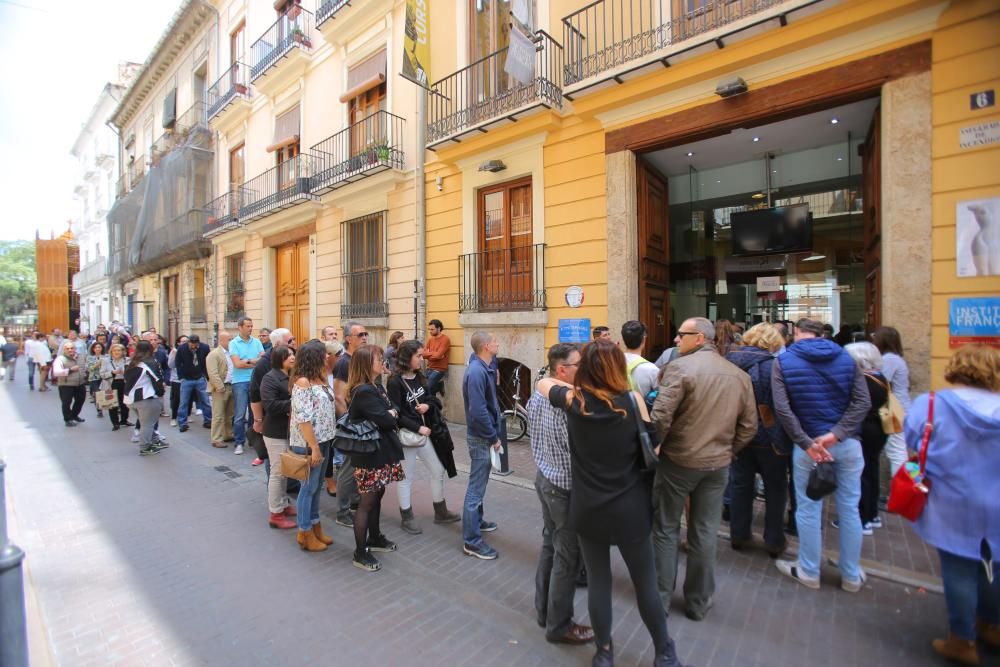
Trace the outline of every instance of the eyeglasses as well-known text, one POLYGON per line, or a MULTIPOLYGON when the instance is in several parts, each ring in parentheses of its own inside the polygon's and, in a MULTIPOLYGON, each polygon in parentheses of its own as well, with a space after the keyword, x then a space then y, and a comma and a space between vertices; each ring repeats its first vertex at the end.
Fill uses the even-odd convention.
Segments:
POLYGON ((367 333, 369 332, 361 332, 355 335, 358 337, 362 337, 367 338, 369 334, 367 333))
POLYGON ((580 361, 575 363, 560 363, 559 365, 563 367, 576 367, 580 365, 580 361))
POLYGON ((698 335, 702 332, 690 332, 678 331, 677 335, 678 337, 682 337, 688 335, 698 335))

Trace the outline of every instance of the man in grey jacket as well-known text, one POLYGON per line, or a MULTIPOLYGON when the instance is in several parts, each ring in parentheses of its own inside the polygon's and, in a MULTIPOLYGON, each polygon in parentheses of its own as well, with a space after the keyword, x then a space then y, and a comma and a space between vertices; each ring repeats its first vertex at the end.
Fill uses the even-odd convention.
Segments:
POLYGON ((660 457, 653 486, 654 516, 653 534, 659 591, 665 610, 669 613, 670 601, 675 586, 681 517, 688 497, 690 502, 687 537, 689 546, 684 591, 687 617, 700 622, 711 608, 715 588, 714 571, 717 537, 729 466, 738 451, 751 441, 757 430, 756 403, 749 375, 722 357, 714 346, 715 328, 708 319, 697 317, 684 321, 674 341, 681 356, 665 367, 651 416, 661 438, 660 457))

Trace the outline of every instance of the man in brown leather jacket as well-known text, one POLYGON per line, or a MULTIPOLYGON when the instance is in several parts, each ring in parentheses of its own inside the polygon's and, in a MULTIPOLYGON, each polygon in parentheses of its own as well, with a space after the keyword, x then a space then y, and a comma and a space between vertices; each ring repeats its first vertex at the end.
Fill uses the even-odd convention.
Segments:
POLYGON ((664 369, 651 416, 661 438, 660 458, 653 487, 654 511, 653 533, 659 592, 667 613, 675 585, 681 516, 688 498, 690 502, 687 536, 689 546, 684 590, 687 618, 701 621, 711 608, 715 588, 714 573, 716 543, 729 467, 737 452, 754 438, 757 428, 756 403, 749 375, 720 355, 714 346, 715 328, 706 318, 690 318, 682 324, 675 339, 680 355, 664 369))

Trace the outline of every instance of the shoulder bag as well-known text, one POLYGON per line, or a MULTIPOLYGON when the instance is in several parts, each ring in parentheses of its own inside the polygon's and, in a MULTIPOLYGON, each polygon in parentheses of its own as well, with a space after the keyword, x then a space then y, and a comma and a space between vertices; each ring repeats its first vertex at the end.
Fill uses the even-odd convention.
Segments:
POLYGON ((287 447, 280 455, 280 469, 281 475, 287 478, 295 479, 303 482, 308 480, 311 468, 310 462, 311 456, 310 457, 311 448, 306 447, 307 453, 303 454, 297 454, 287 447))
POLYGON ((112 388, 110 380, 103 380, 100 385, 98 390, 95 394, 95 401, 96 405, 99 410, 109 410, 118 408, 117 392, 112 388))
POLYGON ((884 434, 894 434, 903 432, 903 421, 905 417, 905 411, 898 399, 892 392, 891 384, 880 380, 872 375, 867 374, 865 375, 887 391, 887 402, 877 409, 884 434))
POLYGON ((925 473, 928 446, 933 429, 934 393, 929 394, 927 422, 925 424, 920 451, 916 457, 911 457, 909 461, 899 468, 892 479, 887 507, 888 511, 898 514, 911 521, 916 521, 920 516, 926 504, 931 484, 925 473))
POLYGON ((646 472, 651 472, 656 469, 658 462, 658 458, 650 431, 651 426, 641 418, 637 402, 632 391, 628 392, 629 399, 632 405, 642 459, 642 470, 646 472))
POLYGON ((368 419, 354 421, 350 420, 350 410, 337 419, 333 447, 346 453, 363 454, 372 454, 378 449, 378 442, 381 436, 377 426, 368 419))
MULTIPOLYGON (((401 443, 404 447, 421 448, 427 443, 427 437, 417 432, 401 427, 399 429, 399 438, 401 443)), ((412 389, 406 380, 400 376, 399 378, 407 389, 408 396, 407 397, 408 402, 412 402, 415 408, 418 403, 412 389)), ((423 415, 419 415, 422 425, 426 425, 423 415)))

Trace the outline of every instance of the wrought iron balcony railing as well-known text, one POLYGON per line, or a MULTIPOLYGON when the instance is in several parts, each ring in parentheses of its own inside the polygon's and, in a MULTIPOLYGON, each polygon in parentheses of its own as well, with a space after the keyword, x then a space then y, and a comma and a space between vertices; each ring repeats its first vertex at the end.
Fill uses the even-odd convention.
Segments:
POLYGON ((226 285, 225 296, 226 300, 224 314, 224 321, 228 322, 235 321, 245 314, 244 299, 244 286, 242 282, 231 282, 226 285))
POLYGON ((532 38, 535 45, 535 77, 527 83, 521 84, 504 72, 508 51, 506 47, 483 58, 431 85, 428 106, 427 144, 432 145, 448 138, 499 120, 511 119, 527 107, 537 105, 562 108, 563 47, 544 31, 539 30, 532 38))
POLYGON ((316 25, 320 26, 329 19, 335 18, 338 12, 351 5, 351 0, 327 0, 318 7, 316 14, 316 25))
POLYGON ((544 281, 544 243, 534 245, 483 251, 459 256, 459 312, 480 312, 541 309, 546 308, 544 281))
POLYGON ((317 195, 332 190, 370 175, 388 169, 404 169, 404 119, 386 111, 379 111, 313 146, 311 152, 323 163, 313 178, 313 190, 317 195))
POLYGON ((293 48, 311 49, 315 38, 313 27, 314 23, 313 15, 297 4, 292 4, 286 12, 251 46, 250 57, 250 82, 261 76, 293 48))
POLYGON ((144 156, 138 155, 127 165, 128 185, 129 190, 134 189, 144 176, 146 172, 146 160, 144 156))
POLYGON ((780 4, 786 0, 703 0, 691 11, 672 17, 669 10, 661 0, 596 0, 562 19, 563 27, 563 42, 566 52, 564 83, 568 86, 609 70, 641 60, 669 46, 753 15, 780 4))
POLYGON ((190 321, 193 323, 204 323, 208 321, 207 303, 204 296, 190 298, 190 321))
POLYGON ((239 218, 241 223, 255 219, 294 205, 308 199, 317 199, 312 193, 312 177, 323 168, 323 160, 307 153, 302 153, 244 183, 238 190, 239 218))
POLYGON ((238 191, 230 191, 212 200, 205 205, 206 219, 203 236, 208 238, 222 233, 238 226, 239 220, 240 199, 238 191))
POLYGON ((206 95, 207 113, 207 118, 212 119, 224 110, 238 98, 248 98, 250 93, 249 84, 249 75, 247 66, 241 62, 234 62, 208 90, 206 95))
POLYGON ((383 267, 367 270, 344 273, 341 277, 343 295, 341 307, 341 318, 383 318, 388 316, 388 305, 386 299, 388 269, 383 267))
POLYGON ((162 157, 183 144, 193 130, 199 127, 207 127, 207 108, 205 102, 197 102, 178 116, 174 123, 173 127, 164 132, 153 144, 151 152, 151 161, 153 166, 157 165, 162 157))

